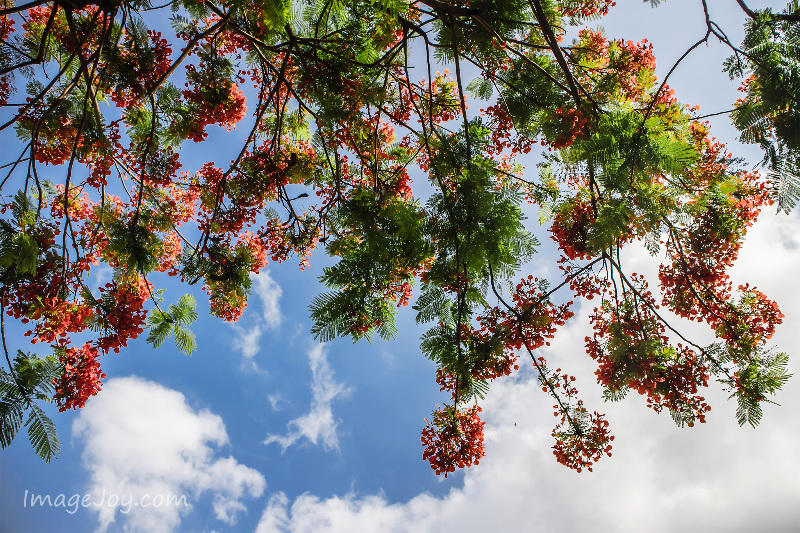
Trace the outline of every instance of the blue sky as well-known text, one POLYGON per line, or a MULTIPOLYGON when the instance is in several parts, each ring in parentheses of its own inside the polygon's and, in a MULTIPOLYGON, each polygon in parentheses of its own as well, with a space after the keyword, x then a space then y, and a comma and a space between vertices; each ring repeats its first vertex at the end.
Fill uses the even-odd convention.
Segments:
MULTIPOLYGON (((551 400, 541 393, 527 366, 510 378, 495 382, 484 404, 487 456, 479 465, 446 478, 436 477, 422 457, 419 433, 434 404, 447 400, 434 383, 434 367, 418 351, 420 332, 410 308, 399 314, 397 340, 353 344, 347 339, 320 345, 309 335, 308 303, 322 288, 316 279, 330 259, 319 253, 311 257, 311 270, 299 271, 294 262, 271 266, 255 278, 249 308, 237 325, 226 324, 203 313, 194 327, 200 349, 189 358, 167 343, 156 351, 141 339, 102 360, 107 379, 102 392, 78 412, 53 413, 62 441, 62 455, 49 465, 36 458, 22 433, 11 447, 0 452, 0 532, 143 531, 147 532, 494 531, 626 532, 797 531, 800 499, 800 384, 793 378, 776 400, 783 406, 768 406, 758 430, 736 425, 733 404, 712 384, 708 394, 712 408, 707 425, 679 430, 667 415, 654 415, 635 394, 618 404, 603 405, 582 340, 589 330, 586 302, 541 355, 574 374, 587 406, 607 413, 615 437, 613 457, 600 460, 593 473, 578 474, 557 464, 551 452, 551 400), (51 506, 30 506, 33 494, 50 497, 51 506), (105 496, 105 505, 117 498, 120 506, 95 505, 105 496), (161 501, 170 496, 179 500, 171 506, 161 501)), ((800 260, 800 222, 797 211, 789 217, 766 210, 753 228, 732 274, 735 283, 749 282, 777 301, 786 316, 773 341, 782 351, 800 355, 800 282, 795 272, 800 260)), ((653 41, 661 72, 704 32, 700 0, 670 0, 655 10, 640 2, 620 0, 615 15, 601 22, 610 36, 653 41)), ((705 113, 725 110, 739 95, 719 67, 727 52, 715 44, 691 57, 670 82, 682 101, 701 104, 705 113)), ((741 14, 735 0, 711 0, 714 16, 736 43, 740 41, 741 14)), ((543 233, 541 251, 519 275, 553 276, 555 257, 543 233)), ((635 247, 624 257, 629 269, 655 278, 657 260, 635 247)), ((703 344, 712 341, 706 326, 681 323, 681 329, 703 344)), ((735 135, 724 117, 715 121, 713 132, 727 142, 735 135)), ((188 290, 164 279, 168 303, 188 290)), ((8 339, 24 348, 19 328, 9 327, 8 339)), ((731 150, 757 161, 758 153, 747 148, 731 150)), ((194 291, 200 310, 208 309, 205 295, 194 291)), ((210 143, 225 147, 223 131, 210 143)))

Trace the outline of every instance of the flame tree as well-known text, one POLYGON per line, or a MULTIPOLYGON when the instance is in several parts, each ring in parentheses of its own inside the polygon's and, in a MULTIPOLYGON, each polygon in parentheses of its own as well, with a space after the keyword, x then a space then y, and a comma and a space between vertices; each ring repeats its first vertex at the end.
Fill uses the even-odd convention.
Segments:
POLYGON ((762 144, 771 179, 741 169, 692 106, 678 101, 666 78, 657 80, 652 44, 612 39, 586 25, 615 7, 612 0, 298 0, 174 0, 158 6, 147 0, 38 0, 20 5, 4 0, 0 12, 0 102, 3 112, 0 129, 15 132, 20 142, 4 145, 0 197, 0 296, 5 362, 0 378, 0 442, 7 447, 24 422, 35 450, 47 461, 59 452, 54 426, 36 402, 55 401, 61 411, 80 408, 102 387, 101 359, 143 333, 155 347, 171 336, 184 353, 196 349, 189 326, 198 314, 190 295, 167 305, 152 281, 161 272, 204 287, 212 314, 232 322, 243 313, 252 275, 272 262, 298 261, 302 269, 317 246, 339 259, 321 277, 329 289, 309 304, 318 339, 394 337, 396 311, 413 301, 419 323, 429 323, 420 350, 437 365, 436 381, 450 396, 423 428, 424 457, 439 474, 477 463, 484 454, 480 401, 491 381, 519 369, 519 356, 535 368, 543 392, 553 398, 556 418, 554 453, 558 461, 580 472, 610 451, 612 439, 605 416, 586 408, 569 373, 550 366, 538 352, 573 315, 571 298, 596 301, 585 343, 608 400, 617 400, 633 389, 657 412, 667 409, 680 426, 704 422, 709 407, 701 394, 713 376, 738 399, 738 423, 757 424, 765 401, 785 382, 787 357, 765 346, 783 317, 776 304, 753 286, 733 287, 726 274, 760 208, 776 203, 787 211, 798 197, 798 3, 780 13, 753 11, 740 0, 748 40, 737 48, 706 12, 706 30, 680 60, 713 39, 732 49, 725 69, 744 80, 732 113, 744 139, 762 144), (238 147, 227 164, 181 158, 184 143, 203 143, 211 127, 237 128, 238 147), (517 276, 537 247, 537 233, 558 243, 560 276, 552 280, 517 276), (639 241, 664 258, 656 280, 626 270, 620 250, 639 241), (708 324, 719 341, 709 346, 695 344, 662 311, 708 324), (8 345, 5 321, 20 321, 41 356, 8 345), (98 264, 114 267, 114 279, 100 287, 88 287, 89 272, 98 264), (520 161, 533 149, 545 153, 537 172, 526 171, 520 161), (522 205, 538 206, 546 223, 526 222, 522 205), (414 196, 417 184, 430 193, 414 196))

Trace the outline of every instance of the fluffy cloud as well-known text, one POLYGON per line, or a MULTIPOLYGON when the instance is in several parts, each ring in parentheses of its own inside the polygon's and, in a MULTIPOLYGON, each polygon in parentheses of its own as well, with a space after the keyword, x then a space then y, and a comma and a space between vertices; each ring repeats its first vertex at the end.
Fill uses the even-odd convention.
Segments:
POLYGON ((238 335, 233 342, 234 348, 240 351, 245 358, 251 359, 260 351, 260 340, 265 330, 278 328, 282 321, 282 317, 279 306, 279 300, 282 294, 282 288, 272 279, 267 270, 263 270, 259 274, 251 276, 253 294, 258 301, 261 308, 261 313, 258 317, 256 324, 249 328, 245 328, 237 325, 231 326, 237 331, 238 335))
POLYGON ((258 296, 261 303, 262 311, 261 317, 265 325, 269 328, 275 328, 281 325, 282 318, 279 306, 279 300, 282 294, 282 290, 278 284, 271 278, 267 270, 262 270, 259 274, 251 277, 253 293, 258 296))
MULTIPOLYGON (((736 426, 731 411, 714 414, 707 427, 679 430, 666 415, 658 416, 647 410, 641 398, 634 396, 619 405, 600 406, 594 394, 594 405, 608 413, 617 438, 612 458, 604 458, 591 473, 578 474, 557 464, 550 452, 550 403, 531 378, 496 383, 484 406, 487 423, 487 458, 466 473, 463 486, 440 498, 423 493, 404 503, 389 503, 382 495, 348 495, 322 498, 307 493, 290 502, 283 493, 273 494, 257 528, 257 533, 381 531, 386 532, 528 531, 663 532, 679 531, 698 532, 793 531, 796 526, 796 501, 800 486, 796 474, 800 469, 796 448, 800 435, 796 424, 787 423, 800 406, 797 391, 782 397, 782 412, 772 408, 758 431, 736 426)), ((553 344, 553 350, 581 353, 577 326, 563 332, 573 338, 553 344)), ((588 401, 591 396, 584 370, 583 390, 588 401)), ((725 396, 715 395, 717 405, 725 396)))
POLYGON ((99 531, 105 531, 110 524, 121 518, 127 530, 157 533, 174 531, 180 523, 181 517, 190 510, 192 500, 203 493, 211 493, 216 517, 230 524, 235 522, 237 512, 244 509, 241 499, 247 495, 259 497, 267 484, 259 472, 240 464, 232 457, 218 457, 215 449, 228 443, 225 427, 220 417, 207 411, 196 412, 188 406, 183 394, 137 377, 110 379, 104 386, 103 393, 89 402, 72 424, 73 436, 82 439, 85 444, 82 459, 90 474, 91 501, 105 504, 88 507, 98 513, 99 531))
POLYGON ((234 349, 239 350, 246 359, 251 359, 260 351, 260 340, 263 333, 262 326, 258 324, 249 328, 244 328, 237 325, 231 325, 237 332, 237 336, 233 341, 233 345, 234 349))
POLYGON ((308 352, 309 362, 312 374, 312 399, 310 411, 304 415, 289 422, 287 427, 288 431, 286 435, 268 435, 264 443, 269 444, 274 442, 280 444, 284 450, 302 438, 308 439, 312 443, 317 445, 320 440, 327 449, 338 449, 339 445, 336 432, 337 422, 333 417, 332 408, 332 403, 337 397, 349 395, 351 389, 336 381, 334 377, 334 373, 327 360, 324 345, 318 344, 308 352))
MULTIPOLYGON (((552 362, 578 376, 578 385, 589 408, 607 412, 615 437, 613 457, 600 460, 593 473, 578 474, 557 464, 551 454, 551 402, 539 389, 529 369, 516 378, 494 383, 484 403, 487 458, 464 474, 463 485, 440 498, 424 493, 405 502, 391 503, 381 495, 348 495, 323 498, 307 493, 290 502, 284 493, 273 493, 257 527, 257 533, 380 531, 384 532, 517 531, 671 532, 676 530, 694 532, 796 531, 797 521, 796 501, 800 490, 800 456, 796 453, 800 430, 796 422, 800 401, 800 383, 796 376, 776 399, 782 406, 766 405, 764 419, 758 429, 737 426, 734 418, 735 403, 712 385, 707 396, 714 408, 707 423, 691 429, 678 429, 667 414, 657 415, 646 408, 644 399, 634 393, 620 403, 603 405, 593 374, 592 361, 584 355, 583 339, 589 327, 586 304, 543 353, 552 362)), ((800 247, 794 232, 799 216, 789 218, 764 215, 761 223, 755 226, 732 275, 735 283, 749 281, 781 304, 786 319, 773 341, 784 350, 800 355, 800 331, 792 325, 800 321, 800 281, 793 271, 800 262, 800 247)), ((625 261, 639 272, 652 271, 653 263, 645 254, 632 254, 625 261)))

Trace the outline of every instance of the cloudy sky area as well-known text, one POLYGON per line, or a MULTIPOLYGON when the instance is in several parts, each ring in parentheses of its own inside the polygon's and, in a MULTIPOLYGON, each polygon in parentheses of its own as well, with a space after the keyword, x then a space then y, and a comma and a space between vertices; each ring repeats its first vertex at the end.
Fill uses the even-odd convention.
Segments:
MULTIPOLYGON (((314 256, 311 271, 299 272, 294 264, 274 265, 254 279, 250 308, 236 326, 202 316, 195 327, 200 349, 189 359, 168 345, 154 351, 142 341, 103 361, 109 377, 101 393, 80 412, 55 416, 63 446, 61 457, 48 466, 35 457, 23 435, 0 455, 0 532, 102 531, 191 532, 515 531, 690 532, 798 531, 800 498, 800 380, 791 380, 756 430, 735 424, 735 404, 712 384, 707 395, 712 408, 707 424, 679 430, 667 414, 659 416, 646 408, 644 399, 632 393, 624 402, 603 405, 582 340, 589 330, 586 302, 541 355, 579 377, 577 383, 588 408, 606 412, 615 436, 613 457, 600 460, 593 473, 578 474, 557 464, 552 454, 552 400, 542 394, 526 365, 516 376, 494 383, 483 405, 486 424, 486 458, 477 466, 444 479, 435 476, 421 456, 419 430, 436 403, 446 400, 434 382, 434 367, 418 353, 419 329, 410 311, 399 315, 400 336, 396 341, 353 344, 345 338, 322 346, 310 338, 307 304, 320 289, 316 279, 329 258, 314 256), (47 495, 61 506, 31 507, 32 494, 47 495), (169 506, 162 499, 177 497, 169 506)), ((752 230, 732 274, 734 283, 750 283, 778 302, 786 318, 772 341, 797 358, 800 353, 800 280, 795 272, 800 262, 800 219, 766 210, 752 230)), ((670 0, 655 10, 637 0, 619 0, 616 15, 602 22, 610 36, 653 40, 661 74, 705 31, 700 0, 670 0)), ((700 103, 708 113, 726 110, 738 93, 719 68, 726 51, 715 44, 695 53, 670 82, 683 102, 700 103)), ((735 0, 712 0, 713 15, 735 42, 740 41, 741 16, 735 0)), ((629 269, 654 278, 658 259, 632 248, 624 259, 629 269)), ((552 248, 548 244, 522 275, 552 273, 552 248)), ((683 323, 680 328, 701 344, 712 342, 707 326, 683 323)), ((714 134, 729 142, 734 136, 724 117, 714 122, 714 134)), ((171 285, 165 296, 176 298, 186 289, 171 285)), ((732 149, 756 160, 757 152, 732 149)))

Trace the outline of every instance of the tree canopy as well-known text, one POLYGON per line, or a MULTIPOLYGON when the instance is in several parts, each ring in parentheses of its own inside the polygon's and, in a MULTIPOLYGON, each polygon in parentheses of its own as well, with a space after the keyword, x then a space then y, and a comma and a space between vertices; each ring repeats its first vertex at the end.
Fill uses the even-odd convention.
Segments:
POLYGON ((476 464, 484 454, 480 401, 492 380, 512 373, 525 360, 535 368, 543 391, 554 399, 556 460, 581 472, 610 451, 612 438, 605 416, 584 406, 570 372, 552 366, 537 353, 573 315, 574 298, 596 302, 585 345, 607 400, 617 401, 634 389, 656 413, 666 409, 679 426, 703 423, 709 407, 701 393, 713 376, 736 397, 738 424, 758 424, 764 403, 787 381, 787 356, 766 345, 784 316, 773 301, 751 285, 733 286, 726 273, 761 208, 773 205, 788 212, 800 197, 800 4, 795 0, 779 13, 753 10, 736 0, 746 22, 746 40, 737 46, 706 13, 706 32, 659 81, 651 43, 610 39, 590 25, 614 8, 613 0, 353 0, 174 0, 158 6, 147 0, 37 0, 23 5, 4 0, 0 12, 0 130, 14 130, 20 142, 3 148, 0 233, 0 312, 7 369, 0 369, 0 444, 7 447, 25 421, 33 447, 47 461, 59 452, 53 424, 36 402, 55 401, 61 411, 80 408, 102 388, 101 358, 143 334, 156 347, 170 337, 187 354, 197 349, 190 327, 198 312, 189 294, 169 304, 157 286, 160 272, 204 287, 212 314, 233 322, 244 312, 252 275, 271 262, 297 261, 302 269, 318 246, 339 260, 323 272, 327 291, 309 303, 317 339, 395 337, 395 312, 411 303, 418 323, 430 324, 419 348, 437 365, 436 381, 451 399, 433 412, 422 432, 423 454, 437 474, 476 464), (712 39, 731 47, 725 67, 744 95, 729 110, 743 141, 758 143, 764 150, 764 172, 749 170, 712 136, 698 106, 680 102, 667 81, 680 62, 712 39), (235 129, 239 144, 227 164, 183 155, 182 147, 204 142, 213 126, 235 129), (535 254, 541 239, 554 239, 559 251, 557 278, 519 277, 522 266, 535 254), (620 250, 636 242, 663 259, 656 280, 626 270, 620 250), (718 341, 705 347, 682 335, 673 315, 708 324, 718 341), (6 318, 29 325, 28 340, 44 352, 37 356, 5 338, 6 318), (89 272, 100 263, 114 267, 114 278, 100 287, 88 287, 89 272), (539 220, 527 220, 528 204, 540 211, 539 220))

